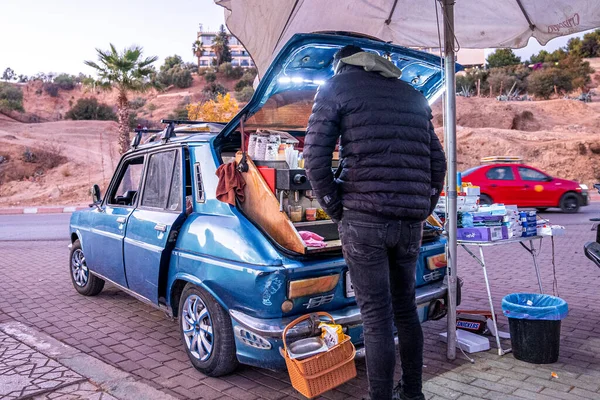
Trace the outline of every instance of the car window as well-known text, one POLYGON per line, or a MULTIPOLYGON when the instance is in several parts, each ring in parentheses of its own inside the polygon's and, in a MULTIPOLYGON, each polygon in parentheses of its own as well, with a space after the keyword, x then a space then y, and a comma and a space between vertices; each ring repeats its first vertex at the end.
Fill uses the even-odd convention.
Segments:
POLYGON ((518 170, 519 170, 519 174, 522 180, 535 181, 546 181, 548 178, 548 176, 538 171, 534 170, 530 168, 523 167, 519 167, 518 170))
POLYGON ((171 181, 171 185, 169 199, 167 207, 170 211, 182 211, 182 189, 181 166, 181 159, 177 156, 175 160, 175 164, 173 173, 173 177, 171 181))
POLYGON ((122 170, 122 172, 118 179, 118 183, 114 187, 111 193, 108 197, 108 204, 130 206, 134 204, 139 191, 144 165, 144 156, 126 160, 122 170))
POLYGON ((170 190, 175 158, 175 150, 157 153, 151 155, 148 162, 148 167, 146 175, 144 191, 141 205, 145 207, 161 208, 162 209, 166 208, 170 190))
POLYGON ((200 163, 195 163, 195 171, 197 188, 196 201, 200 203, 205 201, 204 191, 202 177, 200 165, 200 163))
POLYGON ((486 177, 491 180, 514 180, 514 175, 513 171, 511 167, 493 167, 495 168, 491 168, 486 174, 486 177))

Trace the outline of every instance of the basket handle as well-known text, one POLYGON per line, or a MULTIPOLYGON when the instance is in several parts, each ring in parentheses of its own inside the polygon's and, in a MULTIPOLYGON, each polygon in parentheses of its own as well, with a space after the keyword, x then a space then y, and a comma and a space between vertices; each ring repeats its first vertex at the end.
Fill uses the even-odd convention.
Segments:
POLYGON ((303 377, 306 379, 312 379, 320 377, 333 371, 353 361, 356 354, 356 350, 353 344, 351 342, 353 349, 352 354, 344 361, 316 374, 310 375, 303 375, 298 368, 296 361, 292 359, 292 364, 295 371, 298 375, 303 377))
POLYGON ((316 315, 317 316, 324 316, 329 318, 333 322, 335 322, 333 317, 329 313, 323 312, 315 312, 317 313, 306 314, 294 320, 287 325, 284 330, 282 334, 282 339, 284 347, 284 350, 287 354, 287 346, 286 337, 289 330, 301 322, 309 319, 316 315))

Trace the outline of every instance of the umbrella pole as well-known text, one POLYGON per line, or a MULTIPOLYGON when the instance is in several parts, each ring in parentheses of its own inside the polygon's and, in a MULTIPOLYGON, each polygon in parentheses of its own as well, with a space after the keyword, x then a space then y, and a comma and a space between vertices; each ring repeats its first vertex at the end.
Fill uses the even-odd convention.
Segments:
POLYGON ((447 155, 448 171, 447 181, 448 187, 446 194, 447 203, 446 214, 446 227, 448 238, 447 248, 448 270, 448 287, 447 340, 447 358, 451 360, 456 359, 456 308, 457 286, 457 175, 456 152, 456 106, 454 28, 454 0, 443 0, 444 30, 444 59, 446 93, 444 130, 447 155))

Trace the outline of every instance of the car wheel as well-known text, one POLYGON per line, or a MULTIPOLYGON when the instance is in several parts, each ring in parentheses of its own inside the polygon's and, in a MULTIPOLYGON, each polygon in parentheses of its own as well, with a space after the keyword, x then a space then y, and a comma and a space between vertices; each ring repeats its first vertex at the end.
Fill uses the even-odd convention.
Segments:
POLYGON ((492 205, 493 203, 493 202, 492 198, 485 194, 481 194, 480 196, 480 200, 479 201, 480 205, 492 205))
POLYGON ((544 212, 548 210, 548 208, 544 207, 540 208, 536 208, 537 211, 540 212, 544 212))
POLYGON ((87 266, 86 260, 79 240, 76 240, 72 245, 70 256, 70 274, 73 285, 77 292, 85 296, 94 296, 100 293, 104 287, 105 281, 90 273, 89 269, 87 266))
POLYGON ((566 213, 575 213, 579 211, 579 199, 576 194, 572 193, 567 193, 561 198, 560 205, 561 210, 566 213))
POLYGON ((233 329, 229 315, 215 299, 203 289, 193 285, 189 284, 184 288, 179 305, 179 314, 182 342, 190 360, 195 368, 206 375, 215 377, 225 375, 235 370, 238 366, 233 329))

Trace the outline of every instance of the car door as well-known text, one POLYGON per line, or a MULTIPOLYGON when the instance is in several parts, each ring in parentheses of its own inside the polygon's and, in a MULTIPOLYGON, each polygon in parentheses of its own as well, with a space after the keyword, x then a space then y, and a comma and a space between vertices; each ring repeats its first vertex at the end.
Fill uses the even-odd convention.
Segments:
POLYGON ((521 191, 521 186, 519 182, 515 177, 513 166, 499 165, 501 166, 495 166, 487 170, 486 175, 489 190, 489 194, 495 203, 514 204, 519 204, 519 195, 521 191))
POLYGON ((158 288, 161 277, 161 271, 167 272, 171 250, 174 246, 177 236, 177 230, 172 229, 180 224, 185 215, 185 203, 183 179, 185 175, 182 148, 171 148, 148 155, 146 170, 141 198, 138 206, 133 212, 129 219, 124 244, 124 255, 126 275, 129 289, 155 304, 158 304, 158 288))
POLYGON ((86 260, 92 271, 122 286, 127 287, 123 258, 123 244, 128 220, 136 205, 144 167, 145 156, 134 156, 123 159, 99 209, 95 210, 92 219, 92 227, 90 231, 90 240, 86 244, 89 250, 86 260))
POLYGON ((558 204, 555 184, 554 186, 548 183, 552 180, 552 178, 541 172, 532 168, 523 166, 518 166, 518 172, 523 185, 523 192, 524 206, 537 207, 548 207, 555 206, 558 204))

